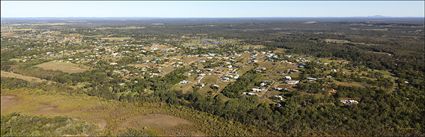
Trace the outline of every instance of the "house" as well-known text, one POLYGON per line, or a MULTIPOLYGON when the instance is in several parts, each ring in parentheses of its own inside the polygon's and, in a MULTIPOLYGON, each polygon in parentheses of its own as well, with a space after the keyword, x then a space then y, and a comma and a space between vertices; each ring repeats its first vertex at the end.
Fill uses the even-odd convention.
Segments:
POLYGON ((359 102, 355 100, 351 99, 342 99, 339 101, 345 105, 349 105, 349 106, 358 104, 359 102))
POLYGON ((224 77, 221 77, 221 80, 225 81, 229 81, 230 79, 230 78, 226 76, 222 76, 224 77))
POLYGON ((259 92, 264 91, 262 89, 258 88, 252 88, 252 91, 255 92, 259 92))
POLYGON ((259 67, 254 70, 257 72, 262 72, 266 70, 266 68, 264 67, 259 67))
POLYGON ((276 99, 282 101, 284 101, 285 100, 283 96, 281 95, 275 95, 271 97, 273 98, 271 99, 276 99))
POLYGON ((318 78, 308 77, 307 76, 307 80, 312 81, 316 81, 317 79, 318 78))
POLYGON ((189 82, 187 80, 183 80, 178 83, 180 84, 187 84, 189 82))
POLYGON ((299 83, 299 80, 287 80, 286 83, 291 85, 295 85, 299 83))
POLYGON ((285 91, 283 90, 287 91, 288 90, 287 86, 281 85, 280 85, 273 87, 274 90, 281 91, 285 91))
POLYGON ((212 84, 210 87, 213 89, 219 89, 220 87, 220 86, 216 84, 212 84))
POLYGON ((241 94, 246 95, 252 96, 257 95, 256 93, 248 92, 244 92, 241 94))
POLYGON ((279 103, 277 103, 276 106, 277 107, 279 108, 284 107, 279 103))
POLYGON ((233 79, 238 79, 240 77, 239 74, 236 74, 232 75, 233 79))
POLYGON ((300 68, 304 68, 306 66, 303 64, 299 64, 298 67, 300 68))
POLYGON ((201 88, 205 86, 205 84, 203 83, 198 83, 194 86, 201 88))

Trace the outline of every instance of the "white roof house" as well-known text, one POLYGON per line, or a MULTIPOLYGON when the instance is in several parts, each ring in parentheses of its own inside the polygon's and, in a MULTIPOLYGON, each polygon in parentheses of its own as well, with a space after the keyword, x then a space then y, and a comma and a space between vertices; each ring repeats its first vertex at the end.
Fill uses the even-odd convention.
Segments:
POLYGON ((189 82, 187 80, 183 80, 178 83, 180 84, 187 84, 189 82))
POLYGON ((339 101, 345 105, 354 105, 360 103, 358 101, 351 99, 343 99, 339 101))
POLYGON ((258 88, 252 88, 252 91, 255 92, 259 92, 264 91, 262 89, 258 88))
POLYGON ((254 95, 258 95, 256 93, 250 92, 244 92, 241 94, 246 95, 253 96, 254 95))
POLYGON ((291 85, 295 85, 299 83, 299 80, 287 80, 286 83, 291 85))

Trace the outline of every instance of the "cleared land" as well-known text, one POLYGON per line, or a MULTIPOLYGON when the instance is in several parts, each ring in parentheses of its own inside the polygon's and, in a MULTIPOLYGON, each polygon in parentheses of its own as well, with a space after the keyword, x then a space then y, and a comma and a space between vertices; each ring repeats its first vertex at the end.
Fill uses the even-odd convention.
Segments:
POLYGON ((102 39, 102 40, 117 41, 122 41, 132 39, 129 37, 105 37, 100 39, 102 39))
POLYGON ((83 65, 80 65, 72 63, 56 61, 49 61, 51 62, 46 62, 35 66, 41 68, 45 70, 61 71, 67 73, 79 73, 87 71, 89 68, 83 65))
POLYGON ((16 96, 11 95, 9 96, 1 96, 1 112, 5 111, 6 110, 8 109, 6 108, 10 108, 14 106, 18 101, 18 98, 17 100, 16 96))
POLYGON ((46 93, 47 91, 28 89, 16 89, 14 90, 2 89, 1 94, 1 115, 6 115, 15 112, 19 112, 23 114, 30 115, 57 116, 65 116, 95 124, 100 129, 107 134, 116 134, 124 131, 129 128, 137 129, 154 136, 189 136, 212 135, 235 135, 238 133, 244 133, 247 135, 256 135, 264 134, 252 128, 248 128, 236 123, 231 124, 227 121, 217 119, 202 113, 192 111, 187 109, 171 107, 160 103, 149 103, 138 105, 102 99, 97 97, 92 97, 84 95, 66 95, 62 93, 52 92, 46 93), (216 132, 222 129, 225 133, 216 132))
POLYGON ((11 72, 1 71, 1 77, 12 78, 14 78, 24 80, 30 82, 34 82, 39 83, 47 81, 36 77, 27 76, 19 74, 18 74, 11 72))

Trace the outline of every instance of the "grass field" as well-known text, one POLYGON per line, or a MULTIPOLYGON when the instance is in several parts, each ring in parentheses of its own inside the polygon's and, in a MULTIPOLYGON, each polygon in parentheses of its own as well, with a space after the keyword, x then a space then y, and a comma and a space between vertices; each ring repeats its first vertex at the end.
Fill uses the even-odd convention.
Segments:
POLYGON ((46 70, 61 71, 67 73, 79 73, 84 72, 90 69, 87 66, 75 64, 73 63, 64 62, 56 61, 49 61, 51 62, 47 62, 40 64, 39 64, 35 66, 43 69, 46 70))
POLYGON ((334 83, 339 86, 351 87, 364 88, 365 88, 361 83, 355 82, 345 82, 335 81, 334 83))
POLYGON ((1 115, 6 115, 14 112, 18 112, 27 115, 38 115, 51 117, 54 116, 64 116, 79 120, 86 121, 96 125, 102 131, 102 135, 116 135, 130 128, 140 130, 151 135, 159 136, 180 135, 188 136, 213 135, 255 135, 274 134, 259 130, 253 127, 248 127, 244 126, 239 123, 230 121, 226 121, 206 113, 194 111, 190 109, 182 107, 172 106, 160 103, 150 103, 136 104, 107 100, 96 97, 92 97, 80 94, 76 95, 71 95, 60 92, 38 90, 21 88, 12 90, 6 89, 1 89, 1 115))
POLYGON ((14 78, 24 80, 30 82, 34 82, 38 83, 45 82, 46 80, 35 77, 27 76, 19 74, 18 74, 11 72, 1 71, 1 77, 12 78, 14 78))
POLYGON ((105 37, 100 39, 102 39, 102 40, 117 41, 122 41, 131 39, 131 37, 105 37))

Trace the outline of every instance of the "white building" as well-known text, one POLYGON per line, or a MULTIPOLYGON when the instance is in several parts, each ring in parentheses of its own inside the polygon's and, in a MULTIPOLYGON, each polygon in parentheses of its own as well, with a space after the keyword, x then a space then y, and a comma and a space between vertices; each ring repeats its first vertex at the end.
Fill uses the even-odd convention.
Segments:
POLYGON ((299 80, 287 80, 286 83, 291 85, 295 85, 299 83, 299 80))
POLYGON ((189 82, 187 80, 183 80, 178 83, 180 84, 187 84, 189 82))
POLYGON ((285 76, 284 79, 287 80, 292 80, 291 76, 285 76))
POLYGON ((358 101, 350 99, 343 99, 339 101, 345 105, 355 105, 359 103, 358 101))

